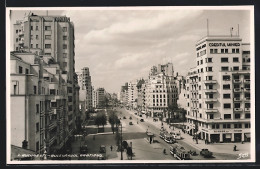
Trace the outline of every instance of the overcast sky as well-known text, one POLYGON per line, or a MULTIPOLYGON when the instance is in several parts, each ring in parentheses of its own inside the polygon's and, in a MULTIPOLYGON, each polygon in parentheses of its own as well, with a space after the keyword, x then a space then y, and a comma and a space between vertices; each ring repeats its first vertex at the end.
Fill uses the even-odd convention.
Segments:
MULTIPOLYGON (((80 71, 84 67, 89 67, 92 78, 92 84, 95 88, 100 87, 104 87, 107 92, 118 92, 124 83, 135 79, 147 78, 149 70, 151 66, 168 62, 173 62, 175 72, 185 76, 188 70, 196 65, 195 61, 196 57, 195 50, 195 42, 207 34, 207 18, 209 21, 209 31, 210 35, 230 35, 230 27, 234 27, 234 34, 236 34, 238 23, 240 35, 244 42, 250 42, 250 15, 249 11, 243 10, 179 10, 175 9, 165 10, 95 10, 91 10, 78 10, 56 11, 49 10, 49 15, 65 15, 71 19, 75 26, 75 61, 76 71, 80 71)), ((16 19, 21 19, 26 11, 13 11, 11 17, 12 24, 16 19)), ((47 11, 36 11, 30 10, 34 13, 40 15, 45 15, 47 11)))

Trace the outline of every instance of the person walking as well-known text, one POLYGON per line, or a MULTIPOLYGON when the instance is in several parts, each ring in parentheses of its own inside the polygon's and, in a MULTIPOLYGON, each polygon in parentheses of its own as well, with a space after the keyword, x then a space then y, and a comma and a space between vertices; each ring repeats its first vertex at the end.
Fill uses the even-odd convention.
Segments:
POLYGON ((111 152, 113 150, 113 146, 112 145, 110 146, 111 152))

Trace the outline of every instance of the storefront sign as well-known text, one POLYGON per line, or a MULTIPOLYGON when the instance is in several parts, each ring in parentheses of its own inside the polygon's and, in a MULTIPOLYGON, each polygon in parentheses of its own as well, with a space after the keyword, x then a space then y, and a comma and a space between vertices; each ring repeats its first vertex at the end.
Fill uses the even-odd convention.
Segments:
POLYGON ((242 130, 234 130, 234 132, 242 132, 242 130))
POLYGON ((216 133, 227 133, 231 131, 227 130, 213 130, 215 134, 216 133))
POLYGON ((197 49, 197 51, 207 46, 205 45, 207 44, 203 44, 202 46, 197 47, 196 51, 197 49))
POLYGON ((235 46, 236 47, 240 46, 240 43, 209 43, 209 47, 230 47, 235 46))

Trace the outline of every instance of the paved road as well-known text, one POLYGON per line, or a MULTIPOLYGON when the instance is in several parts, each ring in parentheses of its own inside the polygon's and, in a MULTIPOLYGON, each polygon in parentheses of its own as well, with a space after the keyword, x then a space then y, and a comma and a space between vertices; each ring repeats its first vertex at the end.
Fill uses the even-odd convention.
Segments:
MULTIPOLYGON (((165 142, 161 139, 159 137, 159 132, 158 125, 156 126, 150 123, 144 122, 141 122, 139 121, 139 124, 134 124, 143 130, 146 131, 148 128, 148 131, 153 133, 156 135, 155 139, 157 139, 160 143, 162 147, 162 149, 159 151, 163 151, 163 148, 166 148, 166 149, 169 154, 169 147, 170 145, 165 142)), ((204 157, 199 155, 195 156, 191 156, 191 159, 194 160, 233 160, 237 159, 238 156, 236 155, 224 153, 214 153, 213 157, 211 158, 204 158, 204 157)), ((136 116, 138 115, 133 115, 134 112, 132 111, 127 110, 123 108, 123 109, 118 110, 122 112, 121 116, 126 116, 127 118, 126 120, 125 118, 126 124, 129 120, 128 117, 131 116, 133 117, 133 121, 136 122, 138 118, 138 120, 140 120, 142 118, 143 118, 145 122, 146 119, 146 117, 145 116, 141 117, 136 116)), ((196 147, 195 147, 187 142, 186 141, 185 139, 181 140, 178 140, 178 143, 183 146, 186 150, 195 150, 198 154, 200 150, 200 149, 196 147)), ((136 130, 137 128, 132 127, 133 130, 136 130)), ((162 123, 158 121, 157 123, 162 123)), ((130 131, 130 128, 129 129, 130 131)))

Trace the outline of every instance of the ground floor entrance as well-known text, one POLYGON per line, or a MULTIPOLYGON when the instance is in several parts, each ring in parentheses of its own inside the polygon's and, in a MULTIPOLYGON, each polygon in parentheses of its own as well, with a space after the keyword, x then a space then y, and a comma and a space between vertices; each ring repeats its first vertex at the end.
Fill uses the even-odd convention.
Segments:
POLYGON ((211 143, 219 143, 220 141, 220 134, 212 134, 210 135, 211 143))
POLYGON ((242 140, 242 133, 234 133, 234 142, 241 142, 242 140))

